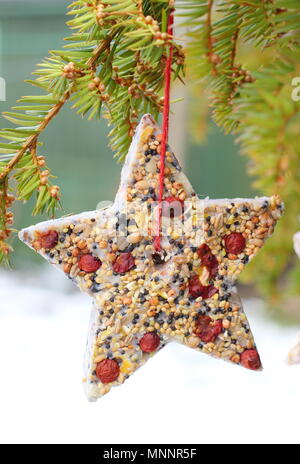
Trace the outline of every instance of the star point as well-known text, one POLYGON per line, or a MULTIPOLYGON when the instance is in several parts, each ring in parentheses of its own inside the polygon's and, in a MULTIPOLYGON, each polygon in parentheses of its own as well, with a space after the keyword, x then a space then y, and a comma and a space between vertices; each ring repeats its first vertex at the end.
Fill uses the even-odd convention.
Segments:
POLYGON ((145 115, 139 124, 122 171, 120 186, 113 207, 46 222, 24 230, 20 234, 20 238, 66 274, 83 290, 93 297, 94 305, 86 359, 86 390, 89 399, 94 400, 108 392, 112 386, 121 384, 153 355, 170 341, 176 341, 213 356, 253 370, 261 369, 260 360, 250 328, 235 287, 236 278, 246 265, 257 253, 272 233, 283 207, 279 197, 247 199, 221 200, 199 199, 181 168, 179 162, 169 148, 166 155, 161 251, 155 250, 155 240, 160 149, 160 129, 150 115, 145 115))

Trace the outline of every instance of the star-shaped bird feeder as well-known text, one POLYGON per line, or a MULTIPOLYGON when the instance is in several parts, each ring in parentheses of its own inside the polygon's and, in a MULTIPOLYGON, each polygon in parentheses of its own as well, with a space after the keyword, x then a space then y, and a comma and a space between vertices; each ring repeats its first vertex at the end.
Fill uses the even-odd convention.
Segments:
POLYGON ((283 206, 278 197, 266 198, 222 200, 199 199, 169 148, 166 154, 161 229, 161 248, 158 252, 155 243, 160 154, 161 150, 161 131, 150 115, 145 115, 139 124, 122 171, 121 182, 114 204, 108 208, 42 223, 24 230, 20 234, 21 239, 64 273, 93 298, 94 307, 86 357, 85 385, 88 398, 93 401, 104 395, 114 386, 120 385, 151 357, 171 341, 176 341, 207 354, 253 370, 261 370, 261 361, 235 286, 235 280, 244 267, 257 253, 271 234, 277 221, 282 214, 283 206))

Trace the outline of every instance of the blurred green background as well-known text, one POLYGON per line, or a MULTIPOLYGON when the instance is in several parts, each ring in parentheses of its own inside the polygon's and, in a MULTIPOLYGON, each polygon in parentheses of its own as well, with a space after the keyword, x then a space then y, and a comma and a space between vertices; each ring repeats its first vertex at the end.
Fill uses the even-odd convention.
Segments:
MULTIPOLYGON (((48 166, 58 178, 55 182, 61 187, 63 211, 57 215, 61 215, 95 209, 100 200, 113 200, 118 185, 121 167, 113 158, 107 142, 107 128, 105 120, 89 122, 76 115, 69 104, 50 125, 42 139, 45 144, 39 151, 40 155, 47 155, 48 166)), ((35 94, 36 90, 29 84, 24 83, 24 79, 29 79, 37 63, 48 54, 48 50, 62 48, 63 38, 70 34, 66 25, 66 10, 69 0, 42 0, 4 1, 0 0, 0 76, 6 80, 7 92, 7 102, 0 102, 0 111, 7 111, 21 95, 35 94)), ((200 195, 208 195, 213 198, 230 197, 241 197, 253 195, 249 179, 246 173, 246 159, 240 156, 232 137, 221 134, 217 128, 211 125, 207 142, 200 146, 193 142, 186 127, 171 128, 177 131, 183 131, 185 135, 185 149, 184 158, 185 170, 193 185, 200 195)), ((15 239, 13 245, 16 251, 12 256, 12 266, 20 267, 29 261, 42 262, 42 260, 15 239)), ((15 209, 16 227, 20 228, 44 219, 31 217, 31 205, 18 204, 15 209)), ((7 127, 7 123, 3 118, 0 123, 0 128, 7 127)), ((188 112, 188 98, 186 103, 188 112)))

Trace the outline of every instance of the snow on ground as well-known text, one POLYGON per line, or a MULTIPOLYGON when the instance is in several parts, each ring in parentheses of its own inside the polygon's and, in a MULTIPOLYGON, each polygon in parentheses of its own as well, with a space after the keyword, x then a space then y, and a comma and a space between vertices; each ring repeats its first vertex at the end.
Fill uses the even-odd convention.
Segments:
POLYGON ((64 276, 48 269, 34 275, 19 276, 14 273, 0 273, 0 443, 80 443, 121 444, 206 443, 300 443, 299 421, 300 413, 300 366, 288 367, 285 363, 286 356, 295 339, 297 328, 283 328, 267 317, 259 300, 249 300, 244 302, 265 366, 264 373, 256 373, 216 360, 174 343, 162 350, 121 387, 115 389, 97 403, 87 403, 81 386, 82 361, 89 318, 90 299, 66 284, 64 276))

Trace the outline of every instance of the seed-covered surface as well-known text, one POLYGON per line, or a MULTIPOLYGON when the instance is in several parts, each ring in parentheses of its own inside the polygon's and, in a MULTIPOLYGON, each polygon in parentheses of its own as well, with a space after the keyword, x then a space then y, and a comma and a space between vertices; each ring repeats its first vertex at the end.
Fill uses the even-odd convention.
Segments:
POLYGON ((24 230, 20 234, 21 239, 60 269, 83 290, 94 298, 94 307, 86 357, 86 372, 85 385, 88 398, 94 400, 108 392, 112 386, 120 385, 138 368, 172 339, 205 353, 256 371, 262 367, 247 319, 243 311, 234 283, 238 275, 264 244, 282 213, 283 206, 278 197, 249 199, 219 200, 199 199, 184 174, 175 156, 168 150, 166 156, 165 182, 162 229, 162 250, 158 253, 153 244, 156 228, 160 143, 161 137, 159 128, 150 116, 145 115, 138 128, 122 171, 120 187, 113 207, 44 223, 24 230))

